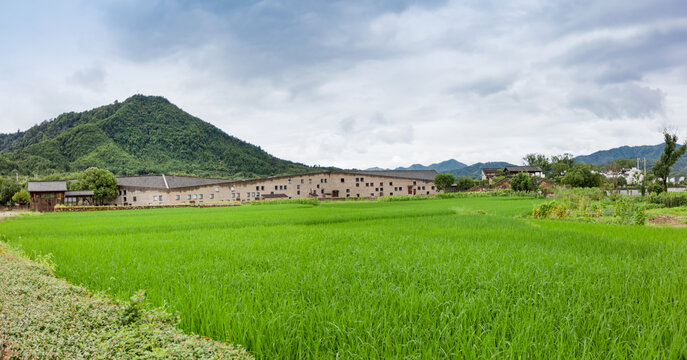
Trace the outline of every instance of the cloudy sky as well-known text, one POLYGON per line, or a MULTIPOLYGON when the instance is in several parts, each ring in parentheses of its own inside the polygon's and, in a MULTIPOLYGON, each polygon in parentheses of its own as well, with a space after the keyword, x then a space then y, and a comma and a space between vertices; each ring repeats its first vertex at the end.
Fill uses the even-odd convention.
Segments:
POLYGON ((436 162, 451 158, 468 163, 498 159, 518 163, 527 152, 584 154, 621 145, 657 144, 662 141, 660 129, 668 125, 687 135, 687 1, 553 1, 545 0, 483 1, 235 1, 29 1, 0 2, 0 132, 15 132, 68 111, 80 111, 125 99, 134 94, 161 95, 188 112, 279 157, 304 163, 345 167, 394 166, 436 162))

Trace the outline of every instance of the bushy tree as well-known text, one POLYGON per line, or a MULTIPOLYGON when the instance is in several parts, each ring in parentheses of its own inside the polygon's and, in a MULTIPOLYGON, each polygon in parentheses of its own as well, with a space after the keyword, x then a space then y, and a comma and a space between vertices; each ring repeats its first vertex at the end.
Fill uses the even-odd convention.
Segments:
POLYGON ((95 200, 101 203, 106 200, 113 200, 117 195, 117 181, 115 176, 110 171, 94 167, 90 167, 79 174, 76 181, 70 185, 70 190, 93 190, 95 200))
POLYGON ((661 179, 664 191, 667 191, 668 186, 667 183, 670 173, 670 169, 680 157, 684 154, 687 149, 687 144, 684 145, 677 149, 677 142, 678 140, 677 135, 669 133, 667 129, 664 129, 663 135, 664 133, 665 145, 664 150, 659 159, 655 164, 653 168, 654 174, 661 179))
POLYGON ((472 178, 464 176, 464 177, 459 178, 456 182, 456 183, 458 190, 463 191, 467 190, 475 186, 475 182, 472 178))
POLYGON ((585 164, 578 164, 566 172, 562 179, 562 183, 568 185, 572 187, 597 187, 601 185, 603 179, 603 175, 599 174, 595 174, 591 172, 591 165, 585 164))
POLYGON ((527 166, 539 166, 544 173, 546 178, 555 181, 560 181, 561 177, 571 168, 575 165, 575 162, 572 154, 566 153, 559 155, 554 155, 549 158, 545 155, 531 153, 533 154, 528 154, 522 159, 527 166))
POLYGON ((537 186, 538 186, 528 174, 524 172, 520 172, 511 179, 509 183, 512 189, 516 191, 523 191, 527 192, 536 190, 537 186))
POLYGON ((0 179, 0 204, 8 204, 11 202, 13 195, 21 189, 21 187, 18 183, 11 179, 0 179))
POLYGON ((436 186, 438 190, 442 191, 446 189, 452 185, 455 181, 455 177, 453 174, 447 173, 443 173, 441 174, 437 174, 434 179, 434 183, 436 186))
POLYGON ((12 202, 16 204, 28 204, 30 200, 30 195, 26 189, 21 189, 12 196, 12 202))

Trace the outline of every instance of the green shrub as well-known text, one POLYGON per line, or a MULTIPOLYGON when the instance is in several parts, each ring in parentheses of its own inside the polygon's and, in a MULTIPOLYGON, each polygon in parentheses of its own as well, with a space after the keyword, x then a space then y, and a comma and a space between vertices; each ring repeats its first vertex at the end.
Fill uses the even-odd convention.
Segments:
POLYGON ((669 193, 665 192, 658 194, 652 192, 646 196, 645 195, 645 200, 650 203, 659 204, 665 207, 676 207, 687 206, 687 193, 684 192, 680 193, 669 193))

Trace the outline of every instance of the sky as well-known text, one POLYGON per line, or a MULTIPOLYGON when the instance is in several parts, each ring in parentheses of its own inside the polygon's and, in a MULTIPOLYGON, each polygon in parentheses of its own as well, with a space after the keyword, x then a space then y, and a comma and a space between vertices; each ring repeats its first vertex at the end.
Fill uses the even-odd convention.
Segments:
POLYGON ((676 129, 681 139, 687 136, 687 3, 683 0, 619 1, 552 1, 548 0, 480 1, 196 1, 0 1, 0 133, 16 132, 69 111, 82 111, 125 99, 134 94, 160 95, 192 114, 283 159, 309 164, 347 168, 393 167, 455 159, 462 162, 507 161, 518 164, 526 153, 580 155, 624 145, 654 145, 662 142, 662 128, 676 129))

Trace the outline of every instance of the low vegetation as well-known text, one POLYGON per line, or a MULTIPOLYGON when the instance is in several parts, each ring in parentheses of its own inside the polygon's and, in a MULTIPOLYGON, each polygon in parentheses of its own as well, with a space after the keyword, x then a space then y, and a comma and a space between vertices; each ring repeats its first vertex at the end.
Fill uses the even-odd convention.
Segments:
MULTIPOLYGON (((515 196, 505 191, 499 194, 459 195, 431 201, 361 201, 323 202, 316 206, 289 203, 272 206, 197 209, 191 208, 60 214, 16 218, 0 223, 6 241, 38 260, 50 254, 57 276, 126 301, 145 289, 146 301, 179 315, 179 326, 185 331, 243 345, 258 359, 331 358, 363 359, 376 358, 682 358, 687 357, 687 302, 675 300, 687 298, 686 229, 535 219, 529 217, 533 209, 551 200, 515 196)), ((110 321, 130 318, 119 311, 111 311, 110 321)))
POLYGON ((0 243, 0 360, 21 359, 251 359, 247 352, 240 348, 191 335, 183 335, 175 326, 176 318, 160 309, 148 309, 144 292, 140 292, 127 301, 116 304, 105 295, 92 295, 83 289, 69 284, 53 276, 50 268, 53 264, 49 255, 35 258, 40 264, 26 260, 0 243))

